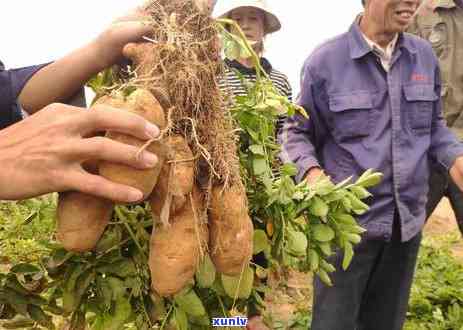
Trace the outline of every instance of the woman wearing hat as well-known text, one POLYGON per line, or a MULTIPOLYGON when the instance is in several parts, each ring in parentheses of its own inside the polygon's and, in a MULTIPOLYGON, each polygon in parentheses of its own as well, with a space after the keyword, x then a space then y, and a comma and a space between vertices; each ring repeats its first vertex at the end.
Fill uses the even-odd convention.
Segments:
MULTIPOLYGON (((268 59, 263 57, 264 49, 264 40, 266 35, 280 30, 281 26, 280 22, 276 15, 272 13, 264 0, 219 0, 214 11, 214 17, 234 19, 240 27, 251 44, 255 52, 259 55, 261 64, 279 93, 292 100, 292 90, 288 80, 287 76, 273 68, 268 59)), ((233 96, 246 95, 246 90, 242 83, 240 78, 236 72, 237 71, 248 81, 255 82, 256 78, 256 72, 253 63, 251 59, 243 58, 232 60, 225 58, 225 72, 223 78, 220 83, 220 87, 228 92, 233 96)), ((269 329, 264 323, 261 316, 256 315, 255 311, 250 310, 250 318, 246 329, 259 330, 264 330, 269 329)), ((264 258, 259 255, 254 257, 254 262, 260 264, 265 263, 264 258)), ((250 309, 254 309, 252 305, 250 309)))
MULTIPOLYGON (((266 35, 280 30, 281 24, 277 16, 273 14, 264 0, 220 0, 217 5, 214 12, 214 17, 227 18, 235 20, 243 31, 249 41, 260 58, 261 64, 280 93, 292 100, 292 90, 286 75, 274 69, 269 60, 263 57, 264 49, 264 40, 266 35)), ((242 74, 249 81, 254 82, 256 78, 256 73, 251 59, 243 58, 235 60, 225 59, 226 68, 224 78, 221 82, 221 88, 226 89, 235 96, 244 95, 246 91, 235 71, 236 70, 242 74)))

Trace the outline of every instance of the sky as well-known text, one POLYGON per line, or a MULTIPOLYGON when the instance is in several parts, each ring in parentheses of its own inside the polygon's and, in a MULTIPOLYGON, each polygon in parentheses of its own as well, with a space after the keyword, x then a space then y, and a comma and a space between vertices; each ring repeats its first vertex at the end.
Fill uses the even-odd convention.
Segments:
MULTIPOLYGON (((123 15, 145 1, 141 0, 42 0, 38 1, 28 0, 2 0, 0 26, 0 58, 7 68, 19 67, 47 62, 60 57, 92 40, 110 24, 112 20, 123 15)), ((266 56, 275 68, 287 74, 296 94, 299 89, 299 74, 304 61, 316 46, 328 39, 346 31, 362 8, 360 0, 267 0, 282 24, 282 30, 267 37, 265 46, 266 56)))

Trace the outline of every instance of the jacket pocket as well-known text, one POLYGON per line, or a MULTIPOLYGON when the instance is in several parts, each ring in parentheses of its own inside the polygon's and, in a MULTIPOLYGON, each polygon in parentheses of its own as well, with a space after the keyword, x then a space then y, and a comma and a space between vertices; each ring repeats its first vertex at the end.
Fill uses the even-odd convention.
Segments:
POLYGON ((434 102, 438 100, 439 98, 434 89, 434 85, 430 84, 415 84, 411 85, 407 85, 403 86, 406 103, 406 110, 409 127, 416 133, 428 132, 430 130, 432 123, 434 102))
POLYGON ((368 91, 354 91, 347 94, 333 94, 329 96, 329 111, 330 109, 329 119, 333 132, 334 137, 340 141, 365 137, 370 134, 372 118, 372 111, 373 105, 371 93, 368 91))

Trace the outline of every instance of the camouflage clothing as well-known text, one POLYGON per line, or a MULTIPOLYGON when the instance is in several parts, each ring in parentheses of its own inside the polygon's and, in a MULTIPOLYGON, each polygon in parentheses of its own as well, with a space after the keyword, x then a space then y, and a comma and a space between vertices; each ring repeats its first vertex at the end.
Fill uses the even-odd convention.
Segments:
POLYGON ((455 134, 461 139, 463 139, 463 32, 463 12, 462 1, 456 0, 428 0, 428 2, 416 17, 413 25, 409 29, 410 32, 428 40, 431 43, 440 62, 443 83, 442 94, 444 115, 448 125, 455 134))

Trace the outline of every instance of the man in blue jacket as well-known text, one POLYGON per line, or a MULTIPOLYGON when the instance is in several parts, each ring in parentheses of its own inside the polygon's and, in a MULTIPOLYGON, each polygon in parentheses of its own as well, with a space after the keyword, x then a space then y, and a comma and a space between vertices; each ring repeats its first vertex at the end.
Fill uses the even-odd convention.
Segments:
POLYGON ((349 31, 321 45, 307 60, 304 66, 299 104, 308 110, 310 116, 308 120, 298 116, 287 119, 279 136, 282 146, 282 161, 295 163, 298 168, 297 180, 313 180, 323 172, 337 182, 352 175, 357 176, 371 167, 385 174, 382 183, 371 190, 374 196, 370 201, 371 210, 358 220, 368 231, 358 246, 350 268, 346 271, 341 271, 342 255, 338 253, 332 258, 338 270, 332 276, 334 287, 327 287, 316 278, 314 286, 314 302, 312 330, 400 330, 403 325, 426 213, 425 208, 428 190, 429 158, 442 165, 461 189, 463 185, 463 147, 446 126, 442 116, 440 96, 442 89, 438 61, 430 45, 420 38, 404 33, 419 5, 420 0, 365 0, 365 13, 355 21, 349 31))

